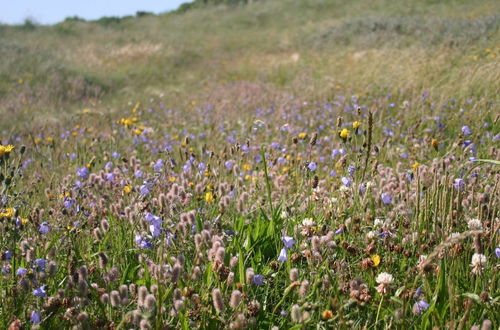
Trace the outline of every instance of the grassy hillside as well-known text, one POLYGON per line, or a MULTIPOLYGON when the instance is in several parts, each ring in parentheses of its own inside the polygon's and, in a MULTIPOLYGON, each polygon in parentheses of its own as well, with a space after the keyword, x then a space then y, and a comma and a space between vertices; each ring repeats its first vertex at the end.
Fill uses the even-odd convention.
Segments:
POLYGON ((67 21, 53 26, 1 26, 0 31, 0 107, 2 113, 14 113, 29 117, 44 113, 57 118, 87 106, 113 109, 125 100, 144 100, 160 96, 185 102, 202 98, 229 99, 249 88, 258 88, 266 96, 274 97, 283 93, 309 98, 330 98, 339 90, 347 90, 355 94, 412 94, 425 90, 437 99, 444 97, 498 99, 500 70, 497 56, 500 48, 500 6, 497 1, 394 1, 382 0, 368 1, 286 0, 254 2, 244 6, 209 6, 190 10, 184 13, 96 22, 67 21))
POLYGON ((0 329, 394 329, 497 329, 500 322, 500 161, 500 60, 500 1, 365 0, 265 0, 233 5, 214 5, 234 0, 203 0, 170 14, 84 21, 72 18, 53 26, 0 26, 0 255, 0 329))

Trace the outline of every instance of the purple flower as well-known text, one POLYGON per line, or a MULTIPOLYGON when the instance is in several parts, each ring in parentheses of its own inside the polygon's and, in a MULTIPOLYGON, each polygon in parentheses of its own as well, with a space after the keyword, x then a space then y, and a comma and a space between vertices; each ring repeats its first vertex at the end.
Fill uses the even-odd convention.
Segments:
POLYGON ((500 258, 500 247, 497 247, 495 250, 495 254, 497 258, 500 258))
POLYGON ((50 231, 50 230, 49 226, 47 222, 43 222, 40 224, 39 231, 39 232, 45 235, 46 234, 50 231))
POLYGON ((36 259, 35 262, 36 266, 37 266, 39 271, 44 271, 45 269, 46 263, 47 265, 47 261, 46 259, 38 258, 40 259, 36 259))
POLYGON ((27 274, 27 270, 28 269, 24 268, 20 267, 22 268, 18 268, 16 272, 16 275, 21 276, 23 276, 27 274))
POLYGON ((89 175, 89 171, 87 167, 83 167, 81 168, 77 168, 77 175, 83 179, 87 179, 89 175))
POLYGON ((149 194, 150 190, 148 186, 147 185, 143 185, 141 186, 140 187, 140 194, 144 196, 145 195, 149 194))
POLYGON ((331 158, 334 159, 339 155, 343 156, 345 154, 345 150, 342 148, 336 148, 338 149, 333 149, 331 158))
POLYGON ((335 233, 336 235, 340 234, 344 232, 344 229, 345 228, 341 227, 335 231, 335 233))
POLYGON ((107 162, 105 166, 105 170, 108 171, 110 171, 113 166, 113 163, 110 161, 111 162, 107 162))
POLYGON ((32 311, 30 317, 30 321, 34 324, 39 324, 41 321, 41 317, 40 313, 36 311, 32 311))
POLYGON ((69 198, 65 198, 63 204, 66 209, 70 209, 74 205, 75 201, 69 198))
POLYGON ((106 181, 114 181, 115 177, 115 175, 112 171, 111 173, 106 173, 105 177, 106 181))
POLYGON ((341 180, 342 184, 346 187, 350 187, 351 185, 351 179, 347 177, 342 177, 341 180))
POLYGON ((351 176, 353 175, 355 171, 355 167, 353 166, 349 166, 348 169, 348 171, 351 176))
POLYGON ((257 274, 255 275, 254 276, 253 281, 254 285, 255 285, 259 286, 264 284, 264 279, 263 275, 257 274))
POLYGON ((418 287, 414 295, 414 298, 417 299, 419 298, 422 293, 423 290, 422 287, 418 287))
POLYGON ((134 174, 136 178, 142 178, 143 176, 143 171, 139 170, 136 170, 134 174))
POLYGON ((307 167, 310 171, 315 171, 317 168, 317 164, 314 162, 310 162, 307 167))
POLYGON ((230 160, 229 160, 224 163, 224 164, 227 169, 230 170, 233 168, 233 162, 230 160))
POLYGON ((121 154, 117 152, 113 152, 112 155, 112 157, 116 159, 117 158, 121 157, 121 154))
POLYGON ((429 307, 430 306, 427 302, 423 300, 420 300, 414 304, 413 308, 413 312, 416 314, 421 314, 425 312, 429 307))
POLYGON ((282 262, 286 262, 288 258, 287 256, 287 252, 286 248, 282 248, 279 255, 278 260, 278 261, 282 262))
POLYGON ((12 251, 8 250, 4 252, 4 256, 6 260, 11 260, 13 255, 12 251))
POLYGON ((390 233, 388 231, 384 231, 384 232, 378 234, 379 237, 383 238, 387 237, 390 233))
POLYGON ((361 195, 365 193, 366 189, 366 183, 361 183, 359 187, 359 192, 361 195))
POLYGON ((282 317, 286 317, 288 315, 286 311, 284 310, 282 310, 280 314, 282 317))
POLYGON ((70 160, 73 161, 77 156, 77 154, 76 153, 72 153, 70 156, 70 160))
POLYGON ((296 242, 295 241, 293 237, 288 236, 284 236, 283 238, 282 236, 282 240, 284 244, 287 249, 291 249, 296 242))
POLYGON ((42 286, 34 290, 33 291, 33 295, 37 297, 46 297, 46 285, 42 285, 42 286))
POLYGON ((392 200, 392 196, 390 194, 386 193, 382 193, 381 196, 381 198, 384 204, 389 205, 387 204, 391 204, 392 200))
POLYGON ((153 245, 150 240, 149 240, 146 238, 144 238, 140 235, 136 235, 135 238, 135 242, 139 247, 144 249, 148 249, 153 247, 153 245))
POLYGON ((155 172, 160 172, 162 170, 164 163, 162 159, 158 159, 155 163, 153 167, 155 172))
POLYGON ((458 178, 454 180, 454 184, 453 184, 455 189, 458 190, 463 190, 465 186, 465 181, 463 179, 459 178, 458 178))
POLYGON ((466 136, 467 136, 471 135, 471 131, 469 127, 470 126, 464 125, 466 126, 463 126, 461 130, 462 130, 462 133, 466 136))

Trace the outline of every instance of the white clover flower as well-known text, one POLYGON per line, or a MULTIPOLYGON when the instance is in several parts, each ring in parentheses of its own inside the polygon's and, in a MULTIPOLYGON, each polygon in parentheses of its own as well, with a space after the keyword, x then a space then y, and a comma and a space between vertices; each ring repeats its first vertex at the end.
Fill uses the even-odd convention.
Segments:
POLYGON ((384 223, 384 221, 378 218, 377 217, 374 221, 374 226, 378 228, 383 227, 384 223))
POLYGON ((470 219, 468 222, 468 226, 469 230, 482 230, 482 224, 480 220, 478 219, 470 219))
POLYGON ((377 283, 385 285, 389 285, 393 283, 394 281, 394 279, 392 275, 386 272, 382 272, 377 276, 376 281, 377 283))
POLYGON ((370 240, 373 239, 377 236, 377 232, 375 231, 369 231, 366 236, 368 236, 366 237, 370 240))
POLYGON ((305 218, 304 220, 303 218, 302 225, 306 227, 311 227, 315 225, 314 221, 310 218, 305 218))
POLYGON ((377 276, 376 281, 379 285, 376 288, 377 292, 384 294, 388 293, 390 290, 390 286, 394 281, 394 279, 392 275, 388 273, 384 272, 382 272, 377 276))
POLYGON ((346 186, 343 185, 339 187, 339 191, 342 192, 346 192, 350 191, 350 188, 346 186))
POLYGON ((487 263, 487 259, 485 255, 476 253, 474 253, 472 257, 471 264, 472 269, 472 273, 478 275, 476 274, 481 274, 485 267, 487 263))

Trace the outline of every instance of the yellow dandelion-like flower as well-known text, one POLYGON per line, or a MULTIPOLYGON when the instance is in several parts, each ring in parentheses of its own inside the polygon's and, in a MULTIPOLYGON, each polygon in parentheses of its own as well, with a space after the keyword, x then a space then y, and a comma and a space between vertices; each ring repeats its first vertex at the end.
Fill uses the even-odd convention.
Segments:
POLYGON ((132 190, 132 187, 128 185, 124 187, 123 190, 125 194, 130 194, 132 190))
POLYGON ((431 143, 433 147, 437 152, 439 144, 439 143, 437 139, 432 139, 431 143))
POLYGON ((168 181, 172 183, 177 181, 177 178, 173 176, 171 176, 167 179, 170 180, 168 181))
POLYGON ((305 139, 307 137, 307 133, 303 132, 302 132, 298 134, 298 138, 301 139, 305 139))
POLYGON ((322 317, 324 320, 328 320, 332 318, 333 316, 333 312, 330 310, 324 310, 322 313, 322 317))
POLYGON ((88 114, 92 111, 90 109, 86 108, 81 111, 85 114, 88 114))
POLYGON ((252 179, 252 176, 248 174, 246 175, 244 176, 246 177, 244 177, 246 181, 248 181, 252 179))
POLYGON ((11 152, 14 148, 15 147, 11 145, 3 146, 5 145, 0 145, 0 157, 11 152))
POLYGON ((348 138, 350 133, 348 129, 346 128, 345 128, 340 131, 339 135, 342 139, 346 139, 348 138))
POLYGON ((210 204, 213 203, 214 199, 213 193, 211 192, 207 192, 205 195, 205 201, 210 204))
POLYGON ((245 171, 249 171, 251 168, 251 166, 247 163, 245 164, 243 164, 242 169, 245 171))
POLYGON ((0 217, 3 218, 11 218, 15 216, 15 212, 16 212, 14 208, 10 207, 3 209, 0 213, 0 217))
POLYGON ((416 160, 412 166, 413 173, 414 172, 416 172, 418 168, 421 164, 418 162, 416 160))
POLYGON ((356 129, 360 127, 361 126, 361 122, 357 121, 354 121, 352 124, 353 129, 356 129))
POLYGON ((27 218, 20 218, 22 224, 25 225, 29 222, 29 219, 27 218))
POLYGON ((373 263, 373 266, 376 267, 380 264, 381 260, 380 256, 376 254, 374 256, 373 254, 370 258, 373 263))

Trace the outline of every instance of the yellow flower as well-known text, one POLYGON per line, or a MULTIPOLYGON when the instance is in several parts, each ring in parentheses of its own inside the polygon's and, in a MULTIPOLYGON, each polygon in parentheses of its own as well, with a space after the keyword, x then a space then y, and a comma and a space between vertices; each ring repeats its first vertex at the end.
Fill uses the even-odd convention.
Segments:
POLYGON ((0 217, 5 218, 11 218, 15 216, 15 209, 10 207, 3 209, 0 213, 0 217))
POLYGON ((345 128, 341 130, 339 134, 339 136, 343 139, 347 139, 349 136, 349 130, 345 128))
POLYGON ((432 139, 431 143, 434 149, 437 151, 438 149, 439 144, 437 139, 432 139))
POLYGON ((214 199, 214 197, 212 193, 213 192, 207 192, 205 195, 205 201, 208 203, 213 203, 214 199))
POLYGON ((130 194, 132 190, 131 186, 128 185, 124 187, 123 190, 125 194, 130 194))
POLYGON ((50 137, 46 137, 45 140, 47 143, 52 143, 54 140, 54 138, 49 136, 50 137))
POLYGON ((360 127, 361 126, 361 122, 357 121, 354 121, 352 125, 353 129, 356 129, 360 127))
POLYGON ((373 267, 377 267, 380 263, 381 259, 379 255, 375 254, 374 256, 373 254, 370 258, 373 263, 373 267))
POLYGON ((3 146, 5 145, 0 145, 0 157, 11 152, 14 148, 15 147, 11 145, 3 146))
POLYGON ((298 134, 298 138, 301 139, 305 139, 307 137, 307 133, 303 132, 302 132, 298 134))
POLYGON ((283 173, 285 173, 289 171, 289 167, 283 167, 282 170, 283 173))
POLYGON ((416 172, 418 168, 421 164, 418 162, 416 160, 412 166, 413 173, 414 172, 416 172))
POLYGON ((25 225, 29 222, 29 219, 27 218, 21 218, 21 222, 24 226, 25 225))
POLYGON ((245 171, 249 171, 251 168, 251 166, 247 163, 245 164, 243 164, 242 169, 245 171))
POLYGON ((84 108, 82 112, 85 114, 87 114, 91 112, 91 110, 87 108, 85 110, 84 108))
POLYGON ((248 181, 252 179, 252 176, 248 174, 246 175, 244 176, 246 177, 244 177, 246 181, 248 181))
POLYGON ((322 313, 322 317, 324 320, 328 320, 332 318, 333 316, 333 314, 331 310, 324 310, 322 313))
POLYGON ((168 180, 170 181, 168 182, 172 182, 170 183, 176 182, 177 178, 173 176, 169 176, 168 180))

